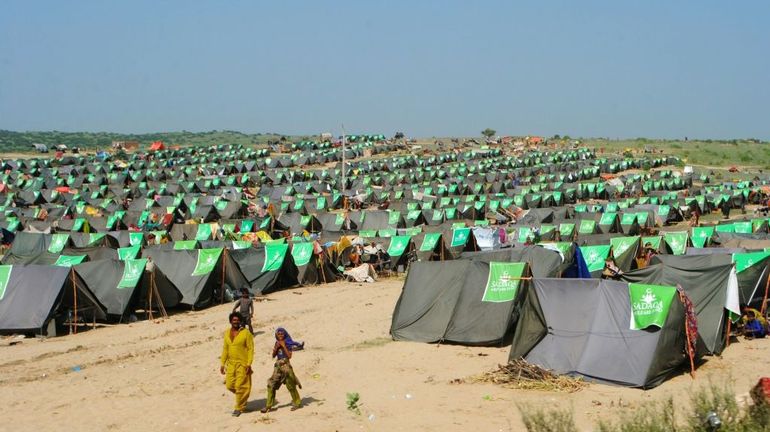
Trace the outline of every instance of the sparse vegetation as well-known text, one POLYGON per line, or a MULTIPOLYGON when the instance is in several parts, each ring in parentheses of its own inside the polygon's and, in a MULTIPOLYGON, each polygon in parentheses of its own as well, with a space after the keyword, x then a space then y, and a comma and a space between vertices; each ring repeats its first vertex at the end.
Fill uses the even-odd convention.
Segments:
POLYGON ((728 168, 730 164, 741 164, 747 167, 765 169, 770 168, 770 142, 752 139, 732 140, 691 140, 687 141, 638 139, 634 140, 621 140, 593 139, 589 138, 581 140, 583 145, 597 149, 603 149, 605 154, 622 154, 626 148, 635 148, 637 152, 649 149, 653 151, 650 157, 675 156, 687 158, 687 164, 699 166, 728 168))
POLYGON ((574 432, 578 430, 573 417, 572 409, 558 409, 558 408, 547 410, 533 407, 530 405, 519 405, 518 408, 527 431, 532 432, 574 432))
POLYGON ((359 405, 360 397, 359 393, 355 392, 351 393, 347 393, 346 398, 347 409, 350 411, 355 413, 356 415, 360 415, 361 413, 359 405))
POLYGON ((111 147, 112 141, 138 141, 141 146, 148 146, 151 142, 159 140, 169 145, 205 145, 228 144, 255 145, 266 144, 268 140, 278 140, 282 136, 277 134, 246 134, 235 131, 225 131, 191 132, 187 131, 175 132, 165 132, 141 134, 125 134, 105 132, 63 132, 57 131, 33 132, 20 132, 0 130, 0 151, 7 152, 33 152, 32 143, 44 144, 50 147, 61 143, 71 148, 78 147, 82 149, 107 149, 111 147))
MULTIPOLYGON (((753 404, 748 401, 739 401, 728 382, 721 385, 712 383, 695 391, 691 398, 689 409, 679 410, 680 416, 676 415, 678 411, 672 398, 645 403, 635 409, 629 408, 619 414, 615 420, 599 421, 596 431, 604 432, 659 432, 670 431, 705 432, 715 430, 714 425, 709 423, 709 419, 721 421, 720 431, 735 432, 766 431, 770 430, 770 407, 766 404, 753 404)), ((573 417, 572 410, 535 408, 527 405, 518 406, 527 431, 532 432, 556 432, 577 430, 573 417)))

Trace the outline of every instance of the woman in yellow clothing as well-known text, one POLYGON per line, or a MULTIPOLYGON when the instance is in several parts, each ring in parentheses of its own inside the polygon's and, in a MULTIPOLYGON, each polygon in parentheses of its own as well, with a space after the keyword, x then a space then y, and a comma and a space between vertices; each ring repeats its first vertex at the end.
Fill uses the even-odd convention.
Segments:
POLYGON ((250 331, 241 326, 241 317, 239 313, 233 312, 228 316, 232 327, 225 332, 223 350, 221 356, 221 363, 220 372, 225 375, 225 384, 227 389, 235 394, 235 407, 232 415, 236 417, 245 411, 251 388, 252 363, 254 351, 253 337, 250 331))

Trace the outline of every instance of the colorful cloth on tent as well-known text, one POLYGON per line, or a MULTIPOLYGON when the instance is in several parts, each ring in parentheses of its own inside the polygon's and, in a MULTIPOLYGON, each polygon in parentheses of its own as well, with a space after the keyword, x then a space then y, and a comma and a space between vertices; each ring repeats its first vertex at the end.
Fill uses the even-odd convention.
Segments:
POLYGON ((697 351, 696 352, 698 335, 697 317, 693 303, 687 295, 681 285, 677 284, 676 288, 680 302, 683 304, 685 312, 686 338, 686 342, 685 350, 693 363, 696 357, 697 351))

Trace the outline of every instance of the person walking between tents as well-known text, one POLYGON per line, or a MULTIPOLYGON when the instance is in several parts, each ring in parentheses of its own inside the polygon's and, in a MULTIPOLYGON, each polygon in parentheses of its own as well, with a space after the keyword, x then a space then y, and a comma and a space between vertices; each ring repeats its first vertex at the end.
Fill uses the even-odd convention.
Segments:
POLYGON ((275 402, 275 393, 284 383, 292 398, 292 411, 301 408, 301 399, 297 387, 302 388, 301 384, 297 378, 290 363, 290 359, 292 355, 292 349, 303 349, 304 343, 297 343, 293 341, 287 331, 283 327, 276 328, 275 337, 276 341, 272 353, 272 357, 277 359, 274 365, 274 370, 272 375, 267 382, 267 396, 266 405, 260 412, 265 413, 271 410, 275 402))
POLYGON ((246 410, 246 406, 251 390, 251 379, 252 371, 251 364, 253 360, 254 349, 252 333, 241 326, 241 315, 234 311, 229 317, 231 328, 225 331, 223 350, 221 356, 220 373, 224 375, 226 388, 235 395, 235 407, 231 415, 236 417, 246 410))
POLYGON ((242 286, 241 290, 241 296, 235 303, 233 310, 233 312, 238 312, 243 320, 242 325, 246 326, 253 335, 254 331, 252 326, 253 312, 253 303, 249 295, 248 288, 242 286))

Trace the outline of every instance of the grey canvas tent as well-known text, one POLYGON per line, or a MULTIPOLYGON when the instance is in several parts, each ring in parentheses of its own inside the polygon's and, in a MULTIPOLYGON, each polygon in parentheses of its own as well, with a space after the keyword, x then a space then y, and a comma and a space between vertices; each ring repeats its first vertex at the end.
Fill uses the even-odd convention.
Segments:
POLYGON ((230 251, 228 256, 232 257, 245 279, 245 284, 249 287, 252 294, 264 295, 281 289, 297 285, 299 283, 298 278, 298 270, 290 253, 285 253, 276 270, 265 270, 271 263, 266 264, 266 247, 261 247, 257 248, 252 247, 248 248, 230 251))
POLYGON ((75 310, 76 303, 79 317, 90 323, 93 319, 106 319, 105 309, 81 278, 68 267, 33 265, 2 266, 9 273, 7 281, 0 292, 0 333, 32 333, 52 336, 56 326, 62 325, 75 310))
POLYGON ((190 250, 166 250, 150 248, 143 251, 141 256, 150 258, 170 282, 182 295, 181 304, 197 308, 205 307, 218 302, 223 298, 223 290, 229 289, 237 289, 247 284, 243 275, 229 258, 230 253, 220 253, 210 271, 203 273, 195 274, 199 259, 205 253, 206 249, 190 250))
POLYGON ((648 267, 624 273, 620 278, 626 282, 668 285, 681 285, 693 303, 697 317, 698 327, 698 349, 701 354, 720 354, 726 343, 726 333, 728 317, 727 305, 730 300, 731 278, 734 278, 735 290, 734 309, 738 307, 737 288, 737 279, 733 270, 733 265, 729 257, 716 255, 684 256, 656 255, 648 267))
MULTIPOLYGON (((126 265, 124 260, 101 260, 82 263, 76 266, 75 270, 99 300, 105 307, 108 318, 122 321, 126 315, 138 308, 144 309, 147 302, 147 290, 141 288, 151 283, 149 273, 144 271, 142 275, 133 286, 125 287, 119 287, 126 265)), ((158 279, 166 279, 155 265, 155 286, 165 307, 172 307, 177 305, 182 297, 181 293, 169 283, 157 283, 158 279)))
POLYGON ((578 375, 592 381, 642 388, 654 388, 678 370, 687 360, 684 351, 686 342, 684 308, 675 296, 671 304, 668 315, 662 328, 650 327, 644 330, 630 330, 631 311, 628 284, 616 281, 589 279, 535 279, 524 300, 514 335, 509 360, 522 359, 560 374, 578 375))
POLYGON ((490 263, 481 261, 458 260, 443 262, 419 262, 413 263, 408 274, 400 297, 394 311, 390 333, 395 340, 403 340, 423 342, 448 342, 471 345, 491 345, 502 344, 510 335, 517 317, 517 305, 522 297, 524 281, 521 281, 513 299, 505 302, 494 302, 484 301, 490 270, 490 263))

